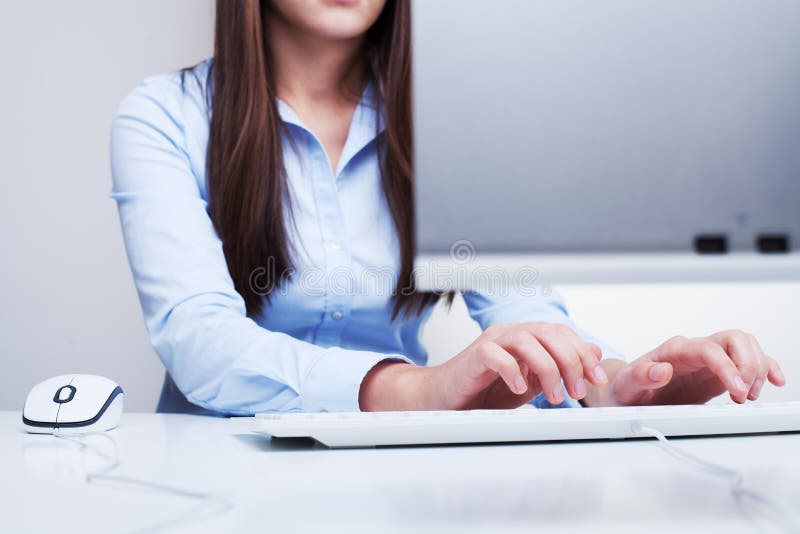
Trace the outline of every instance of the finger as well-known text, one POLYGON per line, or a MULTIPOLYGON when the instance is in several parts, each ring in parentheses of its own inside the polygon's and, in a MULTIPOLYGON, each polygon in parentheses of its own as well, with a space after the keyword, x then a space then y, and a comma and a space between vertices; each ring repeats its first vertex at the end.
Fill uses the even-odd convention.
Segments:
POLYGON ((506 324, 496 324, 487 327, 483 332, 482 337, 484 337, 486 340, 493 341, 505 334, 506 332, 512 328, 512 325, 506 324))
POLYGON ((671 364, 666 362, 652 362, 646 362, 634 363, 631 367, 632 378, 635 384, 643 390, 652 390, 659 389, 667 385, 672 378, 674 369, 671 364))
POLYGON ((776 360, 768 356, 768 364, 769 368, 768 377, 769 381, 774 385, 780 387, 784 386, 786 382, 786 378, 781 369, 780 366, 776 360))
POLYGON ((762 386, 768 381, 774 385, 781 387, 785 385, 786 379, 777 361, 766 354, 755 336, 751 336, 751 342, 756 350, 761 354, 766 370, 765 374, 753 387, 748 398, 757 399, 760 393, 762 386))
POLYGON ((527 390, 528 386, 523 374, 516 359, 510 354, 495 342, 487 342, 480 346, 481 356, 483 364, 489 369, 497 373, 512 392, 518 395, 524 394, 527 390))
POLYGON ((766 381, 770 369, 769 364, 769 359, 755 336, 751 335, 747 335, 751 349, 756 355, 759 361, 759 372, 750 389, 748 396, 748 400, 757 400, 766 381))
POLYGON ((766 367, 766 379, 774 385, 781 387, 786 384, 786 378, 780 366, 776 360, 767 355, 761 346, 759 341, 755 336, 751 336, 751 342, 763 357, 766 367))
POLYGON ((499 340, 504 348, 510 352, 517 358, 525 362, 536 376, 548 401, 553 404, 559 404, 564 401, 564 396, 559 369, 552 357, 536 338, 528 331, 521 329, 517 329, 499 340))
POLYGON ((527 377, 529 372, 530 372, 530 368, 528 366, 524 361, 519 361, 518 359, 518 364, 520 368, 521 374, 525 377, 527 377))
MULTIPOLYGON (((745 402, 749 388, 740 375, 740 371, 726 351, 718 343, 706 338, 680 340, 680 344, 664 348, 674 354, 680 354, 692 360, 698 360, 716 376, 717 376, 729 393, 733 401, 741 404, 745 402)), ((659 355, 657 359, 663 359, 659 355)))
POLYGON ((584 378, 585 374, 582 359, 576 347, 582 341, 573 330, 566 326, 553 324, 554 325, 539 325, 538 332, 535 336, 556 363, 568 392, 573 399, 579 400, 584 398, 587 393, 587 387, 584 378))
POLYGON ((747 393, 744 397, 751 400, 756 400, 761 392, 769 370, 767 365, 766 356, 756 342, 754 337, 739 330, 730 330, 713 335, 711 339, 716 341, 725 351, 736 366, 747 389, 747 393))
POLYGON ((657 390, 667 385, 673 377, 673 366, 666 362, 649 361, 636 361, 622 368, 619 372, 618 379, 614 384, 620 384, 616 393, 618 401, 624 405, 640 405, 649 403, 657 390))
POLYGON ((608 377, 604 370, 600 364, 600 360, 602 357, 602 351, 600 347, 593 343, 581 341, 577 343, 576 347, 582 363, 585 377, 595 386, 605 386, 608 382, 608 377))
POLYGON ((763 387, 765 383, 766 379, 761 377, 757 377, 754 381, 747 395, 747 399, 753 401, 757 400, 763 387))
POLYGON ((711 336, 711 340, 716 342, 725 352, 733 362, 738 370, 742 380, 746 386, 747 393, 744 397, 749 397, 751 390, 761 375, 765 376, 767 371, 766 362, 762 362, 760 355, 760 350, 755 350, 747 334, 740 331, 727 331, 711 336))

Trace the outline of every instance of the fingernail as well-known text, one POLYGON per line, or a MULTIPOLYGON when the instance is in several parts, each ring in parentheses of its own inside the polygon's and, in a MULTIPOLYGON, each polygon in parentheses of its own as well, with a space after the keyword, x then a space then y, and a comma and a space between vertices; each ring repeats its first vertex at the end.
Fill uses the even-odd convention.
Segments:
POLYGON ((662 364, 656 364, 650 368, 649 373, 648 371, 648 376, 651 380, 656 382, 661 380, 662 376, 662 370, 665 366, 662 364))
POLYGON ((580 399, 586 396, 586 387, 585 382, 583 378, 579 378, 575 383, 574 388, 574 392, 577 399, 580 399))
POLYGON ((758 397, 763 387, 764 383, 763 379, 757 379, 751 388, 750 392, 750 396, 754 399, 758 397))
POLYGON ((781 369, 777 369, 775 372, 776 378, 777 378, 782 381, 785 381, 785 376, 781 369))
POLYGON ((738 391, 745 392, 747 391, 747 387, 742 378, 738 375, 737 374, 734 378, 734 383, 738 391))
POLYGON ((553 388, 552 393, 553 400, 554 400, 556 404, 562 403, 564 399, 563 392, 561 385, 558 385, 553 388))
POLYGON ((527 386, 522 376, 518 376, 515 380, 514 384, 517 393, 520 394, 524 393, 527 389, 527 386))
POLYGON ((603 369, 600 365, 595 367, 593 373, 596 381, 601 384, 605 384, 609 381, 607 375, 603 369))

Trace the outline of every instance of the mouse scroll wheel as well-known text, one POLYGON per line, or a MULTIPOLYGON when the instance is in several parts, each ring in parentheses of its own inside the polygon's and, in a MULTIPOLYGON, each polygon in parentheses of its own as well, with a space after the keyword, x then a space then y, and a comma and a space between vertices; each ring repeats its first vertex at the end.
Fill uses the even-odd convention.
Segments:
POLYGON ((69 402, 73 399, 76 392, 76 388, 71 385, 65 385, 58 389, 53 399, 54 402, 59 403, 65 403, 69 402))

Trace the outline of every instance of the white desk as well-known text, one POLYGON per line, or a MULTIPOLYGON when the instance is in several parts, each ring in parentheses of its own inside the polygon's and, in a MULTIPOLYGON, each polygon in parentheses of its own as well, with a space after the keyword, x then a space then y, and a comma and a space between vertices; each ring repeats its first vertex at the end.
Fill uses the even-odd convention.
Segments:
MULTIPOLYGON (((111 432, 119 446, 122 464, 116 473, 201 490, 229 493, 235 508, 223 515, 179 528, 170 527, 169 532, 459 532, 633 532, 785 532, 777 526, 744 516, 731 497, 727 483, 697 471, 665 454, 653 441, 641 441, 341 450, 329 450, 309 444, 281 445, 247 431, 234 421, 194 416, 124 414, 122 426, 111 432)), ((82 461, 94 461, 69 443, 50 436, 27 435, 21 429, 19 412, 0 412, 0 507, 3 532, 106 533, 135 531, 197 507, 197 502, 170 495, 81 482, 82 461)), ((747 485, 800 509, 800 435, 678 440, 681 448, 743 470, 747 485)))

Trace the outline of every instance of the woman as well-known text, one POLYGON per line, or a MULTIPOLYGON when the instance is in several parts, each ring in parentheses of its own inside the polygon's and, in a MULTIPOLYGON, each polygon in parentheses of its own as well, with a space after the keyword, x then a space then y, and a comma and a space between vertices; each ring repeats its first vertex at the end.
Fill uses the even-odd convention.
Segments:
POLYGON ((537 406, 703 403, 727 390, 735 402, 757 399, 766 380, 779 386, 786 382, 776 361, 765 355, 755 338, 738 330, 698 339, 673 338, 631 363, 572 325, 559 297, 523 296, 502 297, 465 291, 464 300, 484 331, 471 345, 442 365, 428 367, 418 333, 438 296, 414 291, 411 279, 413 253, 409 28, 408 0, 218 0, 214 58, 185 71, 146 79, 122 104, 112 130, 113 196, 118 203, 126 246, 152 343, 169 372, 158 410, 242 415, 275 410, 325 411, 508 408, 533 401, 537 406), (398 273, 389 280, 363 276, 372 272, 398 273))

